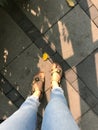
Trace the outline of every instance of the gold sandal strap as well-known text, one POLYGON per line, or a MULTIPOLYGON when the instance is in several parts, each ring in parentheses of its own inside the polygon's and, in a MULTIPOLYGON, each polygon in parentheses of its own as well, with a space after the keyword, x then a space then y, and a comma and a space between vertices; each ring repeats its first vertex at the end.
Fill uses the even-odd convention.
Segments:
POLYGON ((56 71, 56 73, 61 74, 62 72, 62 70, 60 69, 56 69, 52 71, 51 74, 52 76, 54 72, 55 73, 56 71))
POLYGON ((33 84, 39 81, 45 82, 44 81, 44 79, 39 77, 35 77, 33 81, 33 84))

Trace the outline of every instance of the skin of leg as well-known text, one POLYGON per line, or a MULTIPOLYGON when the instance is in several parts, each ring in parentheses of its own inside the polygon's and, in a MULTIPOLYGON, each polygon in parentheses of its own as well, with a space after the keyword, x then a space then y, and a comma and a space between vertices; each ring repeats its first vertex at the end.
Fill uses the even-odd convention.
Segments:
POLYGON ((79 130, 79 129, 70 112, 68 108, 66 100, 64 96, 62 88, 61 88, 57 86, 53 88, 51 94, 51 98, 49 104, 47 106, 45 111, 43 120, 42 125, 42 130, 79 130))
POLYGON ((0 130, 34 130, 36 129, 37 113, 39 104, 40 104, 37 97, 34 97, 33 95, 29 97, 26 99, 26 100, 18 110, 7 119, 2 123, 0 125, 0 130))

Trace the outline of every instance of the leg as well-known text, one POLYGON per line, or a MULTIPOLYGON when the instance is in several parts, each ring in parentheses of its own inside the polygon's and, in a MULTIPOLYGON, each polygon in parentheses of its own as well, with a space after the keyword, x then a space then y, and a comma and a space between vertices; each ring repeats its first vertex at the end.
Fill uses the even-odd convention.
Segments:
POLYGON ((60 87, 55 88, 57 87, 55 87, 52 91, 51 94, 51 98, 49 103, 47 107, 46 108, 43 120, 42 126, 42 130, 79 130, 79 129, 74 120, 68 108, 66 100, 64 96, 63 91, 60 87))
POLYGON ((41 95, 41 93, 43 89, 44 78, 44 74, 41 72, 35 76, 33 80, 32 89, 32 96, 28 97, 26 100, 19 109, 20 110, 18 110, 11 116, 1 124, 0 125, 0 130, 35 130, 36 128, 37 113, 38 107, 40 103, 39 104, 39 99, 41 95))
POLYGON ((39 107, 39 102, 37 98, 33 96, 31 96, 26 99, 26 100, 19 109, 19 111, 18 109, 15 113, 2 123, 0 125, 0 130, 35 130, 36 126, 37 115, 38 105, 39 107))
POLYGON ((62 70, 60 66, 57 64, 53 64, 52 70, 52 74, 51 78, 52 82, 52 88, 50 101, 47 107, 46 108, 43 120, 42 126, 42 130, 79 130, 79 129, 74 120, 68 108, 66 100, 64 96, 62 88, 59 87, 59 85, 61 78, 62 74, 62 70))

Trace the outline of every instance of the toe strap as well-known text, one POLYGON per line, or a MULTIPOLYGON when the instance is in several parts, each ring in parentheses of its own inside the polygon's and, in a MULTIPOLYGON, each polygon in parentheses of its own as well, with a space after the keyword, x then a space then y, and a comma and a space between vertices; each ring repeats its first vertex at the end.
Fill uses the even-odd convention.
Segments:
POLYGON ((40 81, 40 78, 39 77, 35 77, 33 81, 33 84, 37 83, 36 82, 40 81))
POLYGON ((35 77, 33 80, 33 84, 35 84, 35 83, 40 81, 44 82, 44 78, 39 77, 35 77))
POLYGON ((55 72, 61 75, 62 75, 62 70, 60 69, 54 69, 56 70, 51 70, 51 74, 52 76, 54 72, 55 74, 55 72))

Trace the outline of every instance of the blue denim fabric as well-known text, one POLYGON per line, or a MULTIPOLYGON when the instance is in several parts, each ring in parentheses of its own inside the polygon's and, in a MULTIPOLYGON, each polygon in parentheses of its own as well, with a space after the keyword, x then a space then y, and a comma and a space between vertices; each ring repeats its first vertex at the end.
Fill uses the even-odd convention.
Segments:
POLYGON ((0 125, 0 130, 35 130, 36 128, 37 115, 38 107, 40 103, 39 103, 38 99, 32 96, 31 96, 26 99, 26 100, 18 110, 6 120, 2 123, 0 125))
POLYGON ((46 108, 44 115, 42 126, 42 130, 79 130, 79 129, 70 112, 68 108, 66 100, 64 96, 62 88, 58 87, 59 88, 54 88, 51 93, 51 98, 49 103, 46 108))
MULTIPOLYGON (((70 112, 68 108, 66 100, 64 96, 62 88, 59 87, 57 88, 52 89, 50 102, 49 103, 46 108, 44 115, 42 126, 42 130, 79 130, 79 129, 70 112)), ((0 125, 0 130, 35 130, 36 128, 37 113, 39 104, 40 104, 37 98, 36 98, 32 96, 28 97, 21 107, 16 112, 0 125)))

